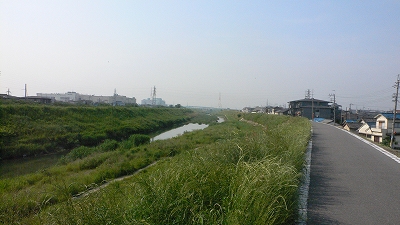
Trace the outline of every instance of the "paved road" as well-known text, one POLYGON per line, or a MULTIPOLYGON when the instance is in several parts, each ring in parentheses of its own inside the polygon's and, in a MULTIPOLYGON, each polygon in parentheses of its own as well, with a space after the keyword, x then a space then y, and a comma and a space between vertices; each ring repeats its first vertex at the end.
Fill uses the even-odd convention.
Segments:
POLYGON ((308 206, 307 219, 307 224, 360 224, 364 225, 369 224, 379 225, 386 224, 400 224, 400 164, 372 147, 347 133, 332 126, 313 122, 313 142, 308 206))

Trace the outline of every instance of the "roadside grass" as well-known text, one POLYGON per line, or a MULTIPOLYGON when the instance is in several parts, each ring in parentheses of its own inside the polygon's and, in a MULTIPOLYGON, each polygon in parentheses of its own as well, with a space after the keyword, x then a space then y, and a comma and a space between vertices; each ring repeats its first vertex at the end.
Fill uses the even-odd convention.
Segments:
MULTIPOLYGON (((140 159, 147 161, 162 160, 152 167, 122 182, 114 182, 105 188, 79 199, 72 200, 70 188, 76 184, 69 180, 57 184, 59 198, 65 197, 64 201, 42 207, 18 221, 27 224, 293 224, 297 216, 297 200, 304 154, 310 134, 310 123, 306 119, 276 116, 265 118, 245 115, 246 119, 262 124, 269 129, 237 121, 237 115, 227 114, 228 122, 209 127, 202 131, 196 131, 168 140, 158 141, 137 147, 98 154, 117 154, 121 157, 112 158, 110 165, 106 163, 112 156, 108 156, 87 179, 98 176, 98 171, 112 174, 124 163, 131 165, 135 160, 140 159)), ((74 170, 82 160, 77 160, 64 166, 74 170)), ((88 157, 98 157, 97 154, 88 157)), ((27 196, 24 201, 33 196, 27 196)))

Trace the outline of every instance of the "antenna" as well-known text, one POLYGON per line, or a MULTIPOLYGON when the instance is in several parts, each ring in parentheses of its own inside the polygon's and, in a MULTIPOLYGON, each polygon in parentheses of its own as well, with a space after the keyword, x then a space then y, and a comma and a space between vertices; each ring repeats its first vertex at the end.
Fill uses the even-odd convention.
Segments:
POLYGON ((311 92, 309 88, 306 92, 305 97, 307 99, 311 99, 311 92))

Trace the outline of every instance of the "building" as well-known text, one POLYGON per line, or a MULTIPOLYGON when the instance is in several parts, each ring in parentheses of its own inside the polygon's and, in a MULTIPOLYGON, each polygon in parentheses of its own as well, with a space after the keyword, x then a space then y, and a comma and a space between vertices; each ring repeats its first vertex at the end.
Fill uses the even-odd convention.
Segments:
POLYGON ((286 115, 288 115, 288 113, 289 109, 281 107, 280 107, 276 106, 278 107, 269 108, 268 110, 268 114, 286 115))
POLYGON ((53 103, 53 99, 48 97, 33 96, 19 97, 9 95, 1 94, 0 95, 0 99, 4 99, 19 100, 27 101, 31 102, 47 104, 53 103))
POLYGON ((40 97, 45 97, 53 99, 54 101, 63 102, 74 102, 78 101, 79 95, 78 93, 74 92, 69 92, 65 93, 53 93, 49 94, 45 93, 37 93, 37 96, 40 97))
MULTIPOLYGON (((382 143, 385 140, 390 139, 393 129, 393 123, 394 113, 382 113, 375 116, 376 122, 376 126, 371 128, 371 140, 378 143, 382 143)), ((394 145, 395 149, 400 147, 399 143, 400 137, 400 115, 396 113, 396 117, 394 126, 395 140, 394 145)))
POLYGON ((372 128, 376 128, 376 120, 375 118, 371 118, 367 117, 369 118, 363 118, 361 121, 362 126, 358 129, 358 133, 364 135, 366 138, 371 139, 372 133, 372 128))
POLYGON ((343 123, 343 128, 348 131, 353 132, 359 132, 359 128, 363 125, 362 123, 354 120, 345 120, 343 123))
POLYGON ((334 115, 336 116, 336 120, 341 117, 340 116, 340 112, 341 110, 339 105, 335 104, 334 106, 328 101, 320 100, 312 98, 304 98, 306 99, 302 99, 289 102, 289 108, 288 115, 297 116, 302 116, 307 118, 310 119, 318 118, 333 119, 334 115), (334 112, 335 109, 335 114, 334 112))
POLYGON ((80 94, 76 92, 69 92, 65 93, 37 93, 37 96, 42 97, 50 98, 54 100, 54 101, 72 103, 81 103, 83 102, 87 104, 106 104, 119 105, 136 104, 136 98, 133 97, 131 98, 114 93, 114 95, 110 96, 100 96, 92 95, 80 94))
MULTIPOLYGON (((166 102, 161 98, 155 98, 155 105, 160 106, 166 106, 166 102)), ((148 99, 144 99, 141 101, 141 105, 153 105, 153 99, 151 98, 146 98, 148 99)))

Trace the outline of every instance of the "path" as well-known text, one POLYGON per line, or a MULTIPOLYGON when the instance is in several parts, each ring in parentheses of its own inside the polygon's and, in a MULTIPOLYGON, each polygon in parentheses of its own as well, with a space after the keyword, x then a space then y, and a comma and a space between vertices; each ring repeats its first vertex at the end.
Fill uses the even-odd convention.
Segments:
POLYGON ((400 163, 389 157, 376 149, 344 131, 329 125, 313 122, 313 142, 309 193, 308 208, 307 216, 308 214, 307 224, 380 224, 400 224, 400 163))

